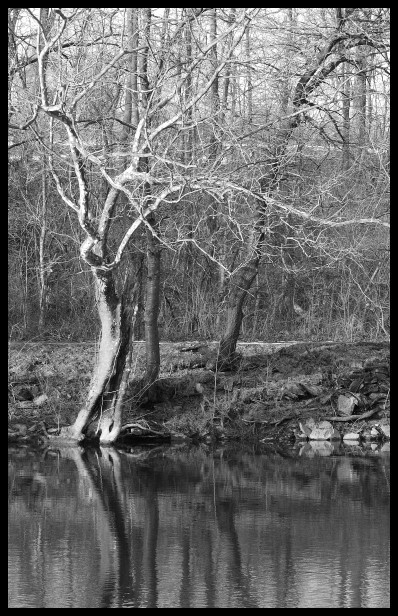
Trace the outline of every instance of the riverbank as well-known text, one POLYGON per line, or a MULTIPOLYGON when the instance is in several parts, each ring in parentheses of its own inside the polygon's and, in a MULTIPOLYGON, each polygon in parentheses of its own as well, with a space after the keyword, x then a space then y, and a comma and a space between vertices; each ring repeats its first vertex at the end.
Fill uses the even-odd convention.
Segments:
MULTIPOLYGON (((142 397, 137 408, 135 385, 144 370, 145 348, 144 342, 137 342, 130 392, 127 397, 120 443, 127 444, 159 441, 212 443, 227 441, 260 442, 336 443, 341 442, 384 444, 390 437, 390 358, 388 342, 325 343, 238 343, 236 362, 230 372, 216 372, 216 343, 161 343, 161 370, 159 379, 150 397, 142 397)), ((73 422, 84 398, 94 363, 96 347, 94 343, 31 343, 12 343, 9 348, 8 386, 8 442, 31 442, 44 441, 58 432, 60 428, 73 422)))

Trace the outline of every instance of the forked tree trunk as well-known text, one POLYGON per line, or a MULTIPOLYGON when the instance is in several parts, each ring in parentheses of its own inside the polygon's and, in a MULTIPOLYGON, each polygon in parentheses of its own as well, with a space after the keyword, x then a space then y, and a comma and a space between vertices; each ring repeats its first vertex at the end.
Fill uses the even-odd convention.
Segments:
POLYGON ((121 300, 116 293, 113 272, 100 272, 96 271, 94 275, 98 294, 98 308, 101 324, 101 338, 97 362, 84 406, 80 411, 73 425, 62 429, 60 437, 80 441, 86 437, 89 427, 91 437, 94 433, 98 436, 101 443, 110 443, 115 441, 119 434, 122 423, 122 397, 126 387, 121 387, 125 372, 125 368, 131 342, 132 310, 129 293, 124 294, 126 298, 121 300))
MULTIPOLYGON (((253 251, 256 255, 249 265, 243 268, 238 280, 234 285, 230 294, 228 306, 228 318, 226 331, 220 343, 217 365, 219 369, 230 364, 235 351, 243 316, 243 307, 250 288, 255 279, 262 251, 263 232, 259 232, 253 244, 253 251)), ((309 104, 308 96, 344 61, 344 56, 333 62, 327 62, 331 49, 340 42, 340 33, 336 31, 306 69, 297 83, 294 92, 292 102, 293 109, 297 112, 309 104), (318 77, 314 77, 318 71, 318 77)), ((275 138, 274 153, 269 162, 268 169, 259 182, 262 194, 270 196, 278 186, 282 176, 286 149, 290 138, 294 130, 305 118, 304 114, 295 113, 284 121, 275 138)), ((267 207, 267 201, 265 197, 259 204, 256 227, 258 232, 266 226, 265 211, 267 207)))

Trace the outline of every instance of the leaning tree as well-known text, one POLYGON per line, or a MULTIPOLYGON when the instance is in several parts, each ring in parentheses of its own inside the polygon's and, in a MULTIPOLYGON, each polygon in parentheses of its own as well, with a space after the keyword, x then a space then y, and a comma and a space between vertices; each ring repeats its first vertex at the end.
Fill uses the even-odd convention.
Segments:
POLYGON ((224 181, 206 169, 208 138, 196 148, 194 161, 184 150, 188 134, 199 133, 208 121, 207 104, 213 85, 229 63, 257 9, 240 9, 215 32, 206 9, 20 9, 11 24, 15 46, 9 71, 12 82, 10 96, 11 120, 9 125, 12 132, 31 131, 46 153, 51 174, 61 200, 75 215, 81 230, 80 258, 91 268, 101 326, 101 336, 97 361, 85 402, 73 425, 61 429, 61 438, 81 441, 94 431, 102 443, 112 442, 120 435, 123 399, 129 378, 135 305, 135 272, 127 269, 122 284, 118 275, 139 233, 146 238, 148 275, 146 313, 147 337, 147 373, 150 383, 156 379, 159 368, 157 321, 159 298, 160 249, 162 245, 172 248, 188 241, 206 254, 208 248, 191 231, 186 237, 183 230, 184 206, 209 194, 221 200, 226 187, 224 181), (93 199, 91 186, 100 181, 104 186, 102 203, 93 199), (191 48, 187 53, 187 39, 191 37, 191 48))
MULTIPOLYGON (((366 110, 366 81, 372 73, 379 88, 383 74, 388 73, 388 9, 265 9, 253 23, 257 27, 246 30, 246 53, 243 65, 246 87, 246 130, 235 137, 235 152, 239 141, 241 150, 250 150, 250 155, 237 162, 233 176, 236 180, 244 167, 247 181, 239 180, 240 194, 245 191, 257 204, 250 246, 245 249, 246 257, 230 278, 226 304, 226 323, 219 350, 219 368, 227 366, 233 358, 244 315, 243 308, 259 272, 260 263, 268 262, 274 267, 276 252, 285 272, 295 272, 282 257, 297 248, 308 257, 308 253, 322 255, 327 266, 341 259, 344 254, 357 254, 363 248, 366 231, 359 231, 359 238, 346 229, 379 229, 378 241, 388 243, 387 235, 389 226, 385 200, 370 183, 364 199, 357 199, 352 194, 346 172, 349 164, 352 176, 357 176, 363 160, 370 155, 382 158, 381 150, 373 140, 366 110), (326 186, 315 188, 310 176, 298 173, 297 162, 309 139, 316 150, 343 152, 343 174, 338 167, 337 189, 341 185, 345 190, 335 190, 326 208, 324 195, 329 192, 326 186), (356 164, 347 163, 350 145, 360 155, 356 164), (351 99, 347 101, 347 79, 353 83, 351 99), (337 78, 341 67, 345 67, 344 79, 339 82, 337 78), (281 232, 288 250, 282 251, 280 244, 281 232), (313 193, 308 199, 302 198, 303 192, 313 193), (343 90, 343 110, 339 104, 343 90)), ((388 185, 388 173, 381 159, 380 169, 383 185, 388 185)), ((377 94, 377 87, 370 95, 377 94)))

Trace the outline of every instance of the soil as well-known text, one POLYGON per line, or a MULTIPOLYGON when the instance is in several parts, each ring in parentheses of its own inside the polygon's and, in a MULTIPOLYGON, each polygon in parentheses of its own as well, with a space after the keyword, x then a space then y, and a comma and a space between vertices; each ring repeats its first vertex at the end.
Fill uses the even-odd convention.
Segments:
MULTIPOLYGON (((354 431, 366 439, 375 427, 378 439, 385 439, 386 435, 378 427, 389 425, 390 410, 389 342, 324 343, 239 343, 236 357, 229 371, 217 372, 217 343, 161 343, 161 373, 156 386, 149 396, 141 396, 139 406, 136 388, 144 369, 145 347, 144 342, 136 342, 136 351, 130 392, 126 401, 121 441, 134 441, 167 439, 175 442, 187 440, 212 442, 216 440, 269 441, 306 440, 305 426, 308 422, 328 420, 341 435, 354 431), (343 412, 342 395, 352 402, 353 409, 343 412)), ((84 399, 95 360, 96 343, 74 343, 28 342, 9 345, 9 441, 25 442, 48 439, 48 434, 56 434, 60 427, 72 423, 84 399)))

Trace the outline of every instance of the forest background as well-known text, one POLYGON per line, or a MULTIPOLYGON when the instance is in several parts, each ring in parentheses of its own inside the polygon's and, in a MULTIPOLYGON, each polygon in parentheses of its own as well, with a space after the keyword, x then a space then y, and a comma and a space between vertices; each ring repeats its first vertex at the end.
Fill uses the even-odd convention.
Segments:
POLYGON ((118 383, 112 382, 107 394, 119 388, 133 340, 145 338, 147 346, 147 383, 155 382, 159 369, 159 340, 220 340, 220 355, 226 363, 233 355, 239 335, 243 340, 363 340, 389 337, 389 8, 264 9, 253 8, 9 9, 8 13, 9 189, 9 339, 79 341, 101 339, 101 353, 106 354, 101 383, 86 410, 95 405, 117 363, 118 383))

